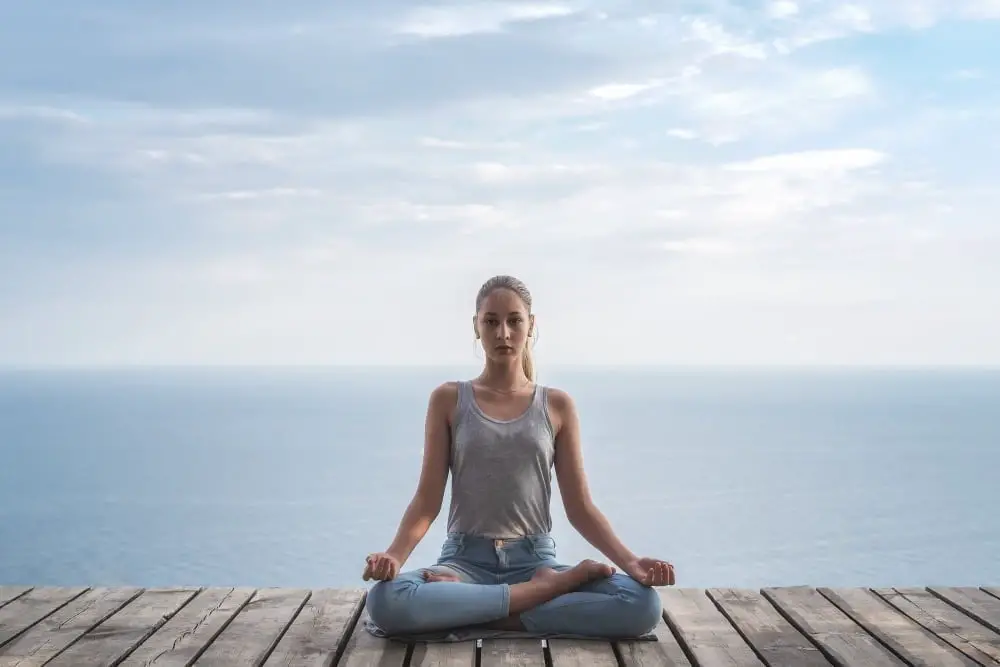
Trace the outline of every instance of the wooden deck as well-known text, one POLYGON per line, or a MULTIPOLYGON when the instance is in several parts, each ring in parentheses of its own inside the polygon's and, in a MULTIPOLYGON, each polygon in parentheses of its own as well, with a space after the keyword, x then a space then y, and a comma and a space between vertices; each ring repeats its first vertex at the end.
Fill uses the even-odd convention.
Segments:
POLYGON ((486 640, 455 644, 403 644, 373 638, 359 626, 364 609, 364 590, 212 588, 173 588, 167 589, 0 586, 0 667, 57 666, 259 666, 428 667, 434 665, 461 667, 523 666, 534 667, 694 666, 698 667, 825 666, 898 667, 902 665, 933 667, 1000 666, 1000 587, 966 588, 837 589, 794 587, 761 590, 659 588, 664 604, 664 618, 657 629, 658 642, 486 640))

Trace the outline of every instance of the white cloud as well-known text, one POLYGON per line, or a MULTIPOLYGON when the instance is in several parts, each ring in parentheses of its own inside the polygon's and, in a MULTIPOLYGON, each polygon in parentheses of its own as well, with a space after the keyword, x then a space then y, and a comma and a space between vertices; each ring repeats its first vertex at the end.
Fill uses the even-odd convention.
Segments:
POLYGON ((703 42, 710 47, 710 56, 727 55, 733 55, 750 59, 764 59, 768 56, 765 44, 734 35, 721 24, 699 17, 690 19, 689 23, 690 37, 703 42))
POLYGON ((791 0, 773 0, 768 4, 767 11, 769 16, 778 19, 788 18, 799 14, 799 8, 797 3, 791 0))
POLYGON ((764 172, 789 172, 800 173, 804 172, 819 173, 842 172, 873 167, 883 162, 886 157, 883 153, 869 149, 836 149, 832 150, 818 150, 767 156, 744 162, 727 165, 726 168, 735 171, 764 172))
POLYGON ((684 128, 672 128, 667 131, 667 135, 671 137, 683 140, 693 140, 699 137, 698 133, 692 130, 684 128))
MULTIPOLYGON (((986 5, 924 0, 906 8, 888 0, 746 3, 709 2, 695 18, 669 6, 651 16, 639 4, 453 3, 373 15, 367 5, 333 7, 323 21, 309 23, 292 11, 275 25, 310 24, 309 35, 282 36, 262 22, 225 42, 174 26, 171 39, 130 39, 135 55, 148 40, 158 63, 188 58, 203 87, 177 87, 168 72, 150 89, 125 86, 120 63, 87 84, 21 98, 5 93, 0 118, 0 169, 13 176, 0 192, 0 280, 21 286, 15 296, 0 291, 0 361, 412 363, 414 350, 399 345, 400 327, 417 322, 431 332, 420 340, 420 362, 475 362, 467 324, 470 299, 481 279, 500 271, 522 275, 534 290, 544 331, 541 362, 590 363, 1000 360, 996 311, 1000 243, 991 212, 997 209, 995 103, 984 86, 964 85, 962 99, 930 98, 934 83, 962 73, 921 62, 921 87, 874 64, 848 41, 806 54, 807 44, 916 25, 990 14, 986 5), (616 346, 602 345, 594 310, 616 327, 616 346), (220 99, 240 83, 233 69, 253 73, 253 91, 220 99), (333 78, 319 78, 318 58, 344 65, 333 78), (323 35, 352 33, 349 49, 332 39, 316 52, 323 35), (397 79, 378 72, 398 71, 403 59, 414 68, 397 79)), ((992 65, 973 52, 948 57, 986 71, 992 65)), ((933 40, 934 34, 913 32, 906 39, 933 40)))
POLYGON ((593 88, 589 91, 590 95, 603 100, 613 101, 627 99, 656 88, 662 84, 659 82, 651 82, 647 83, 629 83, 607 84, 593 88))
POLYGON ((576 9, 565 4, 549 3, 524 3, 496 1, 418 7, 411 12, 396 29, 396 33, 424 38, 438 38, 498 32, 511 24, 566 17, 577 13, 576 9))

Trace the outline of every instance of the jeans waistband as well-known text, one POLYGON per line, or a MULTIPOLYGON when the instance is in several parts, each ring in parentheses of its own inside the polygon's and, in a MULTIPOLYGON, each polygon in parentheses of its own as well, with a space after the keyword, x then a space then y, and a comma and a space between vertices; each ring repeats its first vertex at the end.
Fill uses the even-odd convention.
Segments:
POLYGON ((548 541, 554 541, 550 533, 543 533, 533 534, 511 537, 500 538, 456 532, 448 532, 445 539, 467 546, 471 546, 477 544, 497 546, 508 544, 513 544, 521 542, 536 545, 548 541))

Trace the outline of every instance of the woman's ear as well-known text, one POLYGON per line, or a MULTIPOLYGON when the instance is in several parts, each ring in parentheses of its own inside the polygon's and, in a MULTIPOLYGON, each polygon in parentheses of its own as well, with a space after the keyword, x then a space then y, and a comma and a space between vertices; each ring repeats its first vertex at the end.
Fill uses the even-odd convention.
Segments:
POLYGON ((477 340, 480 338, 478 330, 477 321, 477 317, 475 314, 472 318, 473 325, 474 331, 474 335, 477 340))
POLYGON ((529 325, 528 336, 530 337, 534 336, 535 328, 535 314, 530 314, 529 317, 529 325))

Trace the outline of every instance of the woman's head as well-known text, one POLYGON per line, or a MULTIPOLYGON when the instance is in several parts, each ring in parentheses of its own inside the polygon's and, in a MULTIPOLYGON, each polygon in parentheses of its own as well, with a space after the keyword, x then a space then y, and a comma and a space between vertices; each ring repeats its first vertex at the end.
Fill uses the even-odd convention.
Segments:
POLYGON ((523 370, 529 380, 534 381, 535 376, 531 345, 534 334, 534 316, 531 311, 531 295, 524 283, 512 276, 498 275, 486 281, 477 294, 474 321, 476 336, 480 340, 487 358, 499 361, 520 356, 523 370))

